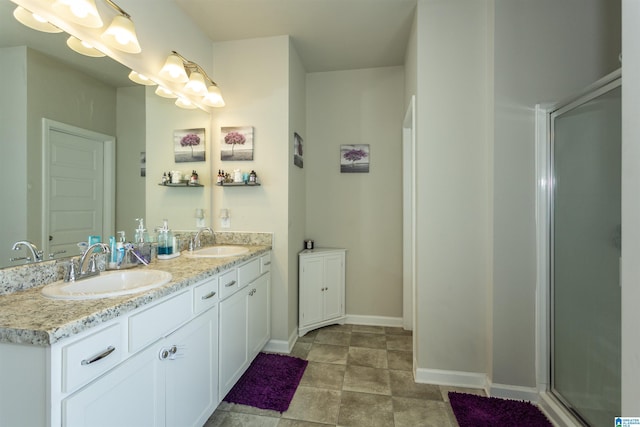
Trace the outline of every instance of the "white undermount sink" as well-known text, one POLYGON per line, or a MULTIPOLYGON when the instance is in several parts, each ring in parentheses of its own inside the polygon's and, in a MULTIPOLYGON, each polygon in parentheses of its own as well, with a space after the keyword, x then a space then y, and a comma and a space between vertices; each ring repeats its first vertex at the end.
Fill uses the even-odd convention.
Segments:
POLYGON ((249 249, 241 246, 223 245, 213 246, 207 247, 193 251, 186 251, 183 255, 187 257, 198 258, 218 258, 225 257, 242 255, 248 253, 249 249))
POLYGON ((136 293, 149 290, 163 285, 171 281, 172 277, 170 273, 158 270, 140 269, 106 271, 97 276, 92 277, 72 282, 58 281, 45 286, 42 290, 42 294, 46 297, 54 299, 75 300, 97 299, 101 298, 118 296, 136 293))

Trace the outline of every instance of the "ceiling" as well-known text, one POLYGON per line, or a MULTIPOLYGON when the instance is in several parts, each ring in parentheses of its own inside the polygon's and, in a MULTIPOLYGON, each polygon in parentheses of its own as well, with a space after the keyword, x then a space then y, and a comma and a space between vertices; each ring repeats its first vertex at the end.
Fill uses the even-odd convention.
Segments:
POLYGON ((307 72, 318 72, 403 65, 417 0, 174 0, 213 42, 286 35, 290 35, 296 50, 307 72))

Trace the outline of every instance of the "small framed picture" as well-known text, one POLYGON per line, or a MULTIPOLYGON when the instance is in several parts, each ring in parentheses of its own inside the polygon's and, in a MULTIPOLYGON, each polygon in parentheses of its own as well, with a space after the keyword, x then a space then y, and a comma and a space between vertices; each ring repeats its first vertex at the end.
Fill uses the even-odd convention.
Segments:
POLYGON ((253 160, 253 127, 249 126, 243 127, 221 127, 221 161, 238 161, 253 160))
POLYGON ((294 156, 293 160, 295 165, 300 168, 303 168, 303 140, 300 135, 296 132, 294 132, 294 156))
POLYGON ((353 144, 351 145, 341 145, 340 152, 340 173, 369 173, 370 155, 369 144, 353 144))
POLYGON ((192 129, 174 130, 174 155, 176 163, 187 162, 205 162, 205 128, 199 128, 197 129, 192 129))

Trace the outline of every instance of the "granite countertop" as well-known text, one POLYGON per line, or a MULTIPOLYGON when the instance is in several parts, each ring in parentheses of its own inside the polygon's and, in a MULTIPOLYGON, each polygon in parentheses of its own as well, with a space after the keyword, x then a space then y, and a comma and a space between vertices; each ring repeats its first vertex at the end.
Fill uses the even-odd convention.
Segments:
POLYGON ((41 293, 42 285, 0 296, 0 342, 47 346, 91 328, 153 302, 243 262, 256 255, 268 252, 272 248, 267 245, 243 245, 250 249, 248 253, 241 256, 218 258, 189 258, 182 256, 169 260, 156 260, 150 264, 150 268, 166 271, 172 274, 172 280, 167 284, 149 291, 125 296, 77 301, 47 299, 41 293))

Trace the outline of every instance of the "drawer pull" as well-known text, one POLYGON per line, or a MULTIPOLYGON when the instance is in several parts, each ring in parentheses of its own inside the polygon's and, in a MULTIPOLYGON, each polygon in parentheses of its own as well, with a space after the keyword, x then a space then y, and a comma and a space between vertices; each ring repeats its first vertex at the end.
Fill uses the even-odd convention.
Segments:
POLYGON ((216 292, 215 291, 211 291, 211 292, 207 294, 202 296, 201 298, 202 300, 206 300, 211 298, 215 296, 216 294, 216 292))
POLYGON ((234 281, 233 279, 232 281, 226 284, 225 287, 230 287, 235 285, 236 283, 235 279, 234 281))
POLYGON ((86 366, 98 361, 108 356, 115 351, 115 347, 111 346, 109 346, 106 350, 101 353, 94 356, 88 359, 85 359, 81 361, 81 365, 86 366))
POLYGON ((271 263, 269 260, 268 262, 264 262, 263 265, 266 266, 270 265, 271 263))

